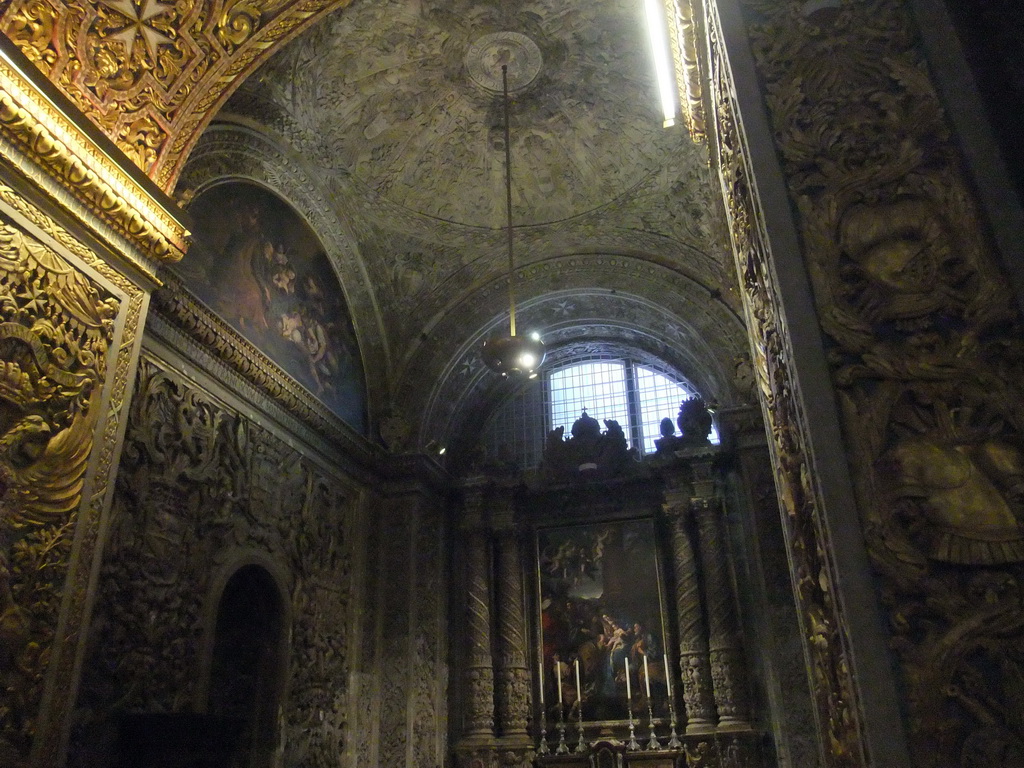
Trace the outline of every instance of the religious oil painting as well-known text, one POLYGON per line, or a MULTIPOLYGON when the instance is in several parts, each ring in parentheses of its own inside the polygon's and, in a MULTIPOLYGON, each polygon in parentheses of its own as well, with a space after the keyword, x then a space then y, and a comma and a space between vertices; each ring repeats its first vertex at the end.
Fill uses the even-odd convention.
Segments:
POLYGON ((189 289, 203 302, 356 430, 365 433, 365 381, 355 333, 340 284, 319 239, 307 223, 280 198, 256 184, 235 181, 217 185, 199 195, 188 208, 195 221, 194 245, 176 269, 189 289))
POLYGON ((560 701, 566 717, 577 718, 576 703, 581 700, 584 721, 626 720, 629 701, 635 716, 646 715, 649 699, 656 717, 667 715, 671 664, 666 657, 667 643, 653 520, 649 519, 546 529, 537 531, 537 561, 539 572, 540 642, 540 670, 544 708, 549 719, 557 719, 560 701))

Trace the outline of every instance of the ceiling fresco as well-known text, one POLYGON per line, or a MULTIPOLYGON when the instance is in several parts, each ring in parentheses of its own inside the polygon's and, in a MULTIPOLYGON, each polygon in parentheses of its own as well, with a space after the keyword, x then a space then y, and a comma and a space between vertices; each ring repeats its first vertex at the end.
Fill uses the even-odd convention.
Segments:
MULTIPOLYGON (((343 255, 328 253, 342 282, 366 358, 372 420, 403 418, 419 443, 465 428, 459 415, 493 399, 501 384, 481 370, 474 353, 480 340, 508 321, 500 62, 508 62, 512 104, 513 218, 519 296, 526 323, 548 337, 562 356, 573 348, 632 345, 671 364, 722 402, 746 400, 750 394, 734 373, 748 354, 728 242, 705 146, 692 142, 684 127, 663 128, 640 2, 610 0, 566 5, 549 0, 519 3, 354 0, 288 44, 245 81, 222 108, 185 165, 178 192, 196 192, 222 178, 252 178, 295 202, 310 194, 328 202, 337 223, 317 233, 325 243, 344 242, 343 255)), ((298 213, 323 223, 326 211, 303 211, 298 213)))

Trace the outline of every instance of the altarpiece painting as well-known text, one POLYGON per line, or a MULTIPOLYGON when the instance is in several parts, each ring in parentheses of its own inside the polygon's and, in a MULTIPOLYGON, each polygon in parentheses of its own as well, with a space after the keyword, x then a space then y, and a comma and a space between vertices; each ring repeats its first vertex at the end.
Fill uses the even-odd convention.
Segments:
POLYGON ((668 714, 667 676, 671 663, 666 656, 667 641, 654 521, 647 519, 543 529, 537 531, 537 555, 539 595, 539 651, 544 707, 550 719, 557 719, 560 699, 566 713, 573 712, 579 694, 584 721, 625 720, 628 700, 635 715, 647 714, 648 692, 655 716, 668 714))

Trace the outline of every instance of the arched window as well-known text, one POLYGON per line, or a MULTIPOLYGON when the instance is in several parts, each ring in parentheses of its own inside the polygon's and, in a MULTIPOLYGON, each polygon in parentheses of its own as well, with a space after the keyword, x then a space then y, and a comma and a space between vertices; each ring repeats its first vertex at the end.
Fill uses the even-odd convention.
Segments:
MULTIPOLYGON (((482 450, 488 460, 514 464, 522 468, 531 468, 540 464, 545 436, 553 428, 564 426, 567 432, 585 409, 590 416, 601 421, 615 419, 623 429, 631 445, 644 455, 655 452, 654 440, 660 437, 660 422, 664 417, 676 418, 681 401, 697 394, 691 385, 669 369, 628 358, 592 358, 577 358, 550 369, 535 382, 528 385, 498 408, 484 426, 481 439, 482 450)), ((717 429, 713 426, 710 438, 713 443, 718 443, 717 429)))

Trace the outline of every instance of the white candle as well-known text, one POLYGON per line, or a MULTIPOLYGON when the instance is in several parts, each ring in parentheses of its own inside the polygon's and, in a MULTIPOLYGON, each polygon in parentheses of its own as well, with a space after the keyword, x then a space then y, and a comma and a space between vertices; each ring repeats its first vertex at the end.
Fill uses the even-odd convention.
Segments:
POLYGON ((544 706, 544 664, 542 659, 539 663, 539 698, 542 710, 544 706))
POLYGON ((581 685, 580 678, 579 661, 577 658, 574 662, 575 674, 576 689, 577 697, 577 702, 581 702, 582 698, 581 693, 581 685))
POLYGON ((629 666, 628 657, 624 658, 625 673, 627 692, 627 700, 631 702, 631 687, 629 666))
POLYGON ((558 702, 560 706, 563 702, 562 692, 561 671, 561 662, 556 659, 555 663, 557 679, 558 702))
POLYGON ((648 699, 650 699, 650 681, 648 663, 648 659, 646 654, 644 654, 643 659, 644 664, 645 682, 646 694, 648 699))
POLYGON ((667 695, 670 700, 672 695, 671 690, 671 680, 670 667, 669 660, 667 654, 663 658, 665 667, 667 695))

